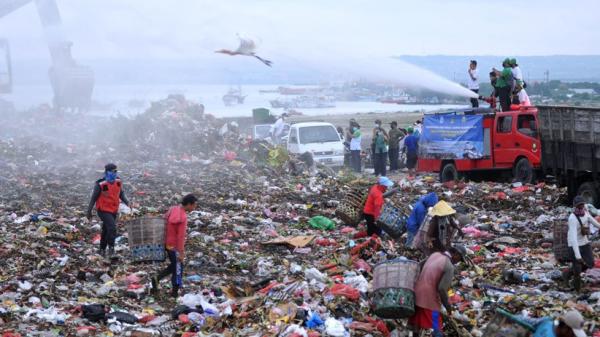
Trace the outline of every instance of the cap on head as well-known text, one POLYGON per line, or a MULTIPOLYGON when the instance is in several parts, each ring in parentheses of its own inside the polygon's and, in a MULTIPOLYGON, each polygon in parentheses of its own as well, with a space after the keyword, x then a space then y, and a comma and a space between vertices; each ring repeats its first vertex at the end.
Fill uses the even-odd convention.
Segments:
POLYGON ((511 58, 510 60, 510 64, 512 65, 516 65, 517 63, 517 62, 516 58, 511 58))
POLYGON ((408 133, 413 133, 414 132, 414 128, 412 127, 408 127, 407 130, 408 133))
POLYGON ((568 312, 559 319, 572 329, 575 336, 578 337, 586 337, 585 331, 583 330, 584 320, 581 314, 577 310, 573 310, 568 312))
POLYGON ((580 205, 585 204, 585 201, 583 197, 578 195, 573 200, 573 207, 576 207, 580 205))
POLYGON ((382 123, 381 120, 377 119, 375 121, 376 124, 381 124, 382 123))
POLYGON ((388 178, 384 176, 380 176, 378 180, 378 184, 389 188, 393 186, 394 185, 393 181, 388 178))
POLYGON ((397 126, 397 122, 396 121, 392 121, 390 124, 390 125, 395 126, 397 126))
POLYGON ((505 58, 503 61, 503 65, 504 64, 510 65, 510 59, 509 58, 505 58))
POLYGON ((116 165, 112 163, 109 163, 105 165, 105 172, 113 171, 117 170, 117 166, 116 165))

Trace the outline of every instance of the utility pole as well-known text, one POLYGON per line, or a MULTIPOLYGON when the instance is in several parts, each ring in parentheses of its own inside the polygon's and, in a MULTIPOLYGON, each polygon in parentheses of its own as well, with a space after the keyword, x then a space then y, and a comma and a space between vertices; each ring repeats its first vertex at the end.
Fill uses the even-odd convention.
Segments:
POLYGON ((547 70, 544 72, 545 78, 545 82, 548 83, 549 81, 549 70, 547 70))

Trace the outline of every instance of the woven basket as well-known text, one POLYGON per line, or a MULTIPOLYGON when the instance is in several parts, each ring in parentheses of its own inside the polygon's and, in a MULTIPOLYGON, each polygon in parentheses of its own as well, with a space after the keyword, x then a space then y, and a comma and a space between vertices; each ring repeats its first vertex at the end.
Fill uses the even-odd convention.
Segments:
POLYGON ((570 261, 570 250, 571 250, 568 246, 567 238, 568 234, 568 224, 566 221, 562 221, 554 221, 553 228, 553 250, 555 257, 557 261, 562 263, 570 261))
POLYGON ((373 274, 373 289, 375 290, 385 288, 402 288, 414 291, 414 286, 419 273, 419 267, 417 261, 394 259, 396 260, 386 261, 375 266, 373 274))
POLYGON ((418 263, 411 260, 403 260, 397 259, 378 264, 374 269, 373 286, 373 292, 371 298, 371 305, 375 314, 382 318, 386 318, 390 319, 397 318, 406 318, 412 316, 415 310, 415 299, 414 286, 418 276, 419 270, 418 263))
POLYGON ((164 241, 165 239, 165 228, 164 219, 160 217, 142 217, 127 222, 128 239, 132 261, 161 261, 165 259, 164 241))
POLYGON ((345 224, 352 226, 356 226, 361 222, 363 214, 362 211, 364 207, 368 193, 363 189, 355 188, 348 193, 338 206, 335 213, 337 217, 341 219, 345 224))

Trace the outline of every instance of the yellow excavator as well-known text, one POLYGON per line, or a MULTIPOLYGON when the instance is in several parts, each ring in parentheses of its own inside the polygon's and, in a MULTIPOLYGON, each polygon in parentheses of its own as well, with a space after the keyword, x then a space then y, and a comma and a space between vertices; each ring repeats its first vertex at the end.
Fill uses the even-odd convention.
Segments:
MULTIPOLYGON (((94 73, 90 67, 77 64, 71 54, 72 43, 62 34, 60 14, 55 0, 0 0, 0 19, 7 15, 32 2, 35 3, 46 37, 52 62, 49 71, 49 77, 54 93, 53 105, 56 110, 68 109, 83 111, 89 111, 94 84, 94 73)), ((10 93, 12 89, 13 76, 11 69, 10 51, 8 41, 0 39, 0 93, 10 93)))

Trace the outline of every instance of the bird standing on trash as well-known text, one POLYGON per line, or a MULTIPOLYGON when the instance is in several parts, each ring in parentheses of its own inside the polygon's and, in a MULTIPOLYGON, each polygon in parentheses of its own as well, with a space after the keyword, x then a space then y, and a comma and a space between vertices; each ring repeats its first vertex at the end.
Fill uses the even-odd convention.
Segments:
POLYGON ((214 52, 219 53, 226 54, 232 56, 240 55, 243 56, 248 56, 255 57, 267 66, 271 67, 272 63, 271 61, 262 58, 255 54, 256 44, 252 39, 238 36, 239 40, 240 38, 240 43, 239 47, 235 50, 221 49, 214 52))
POLYGON ((104 177, 96 181, 94 187, 91 199, 87 211, 86 216, 90 221, 92 217, 92 210, 95 204, 98 216, 102 221, 102 228, 99 254, 106 257, 106 249, 108 246, 108 258, 114 256, 114 246, 117 233, 116 228, 117 215, 119 210, 120 201, 122 201, 130 208, 130 204, 123 191, 122 186, 122 182, 120 178, 117 174, 117 165, 110 163, 105 166, 104 177))

